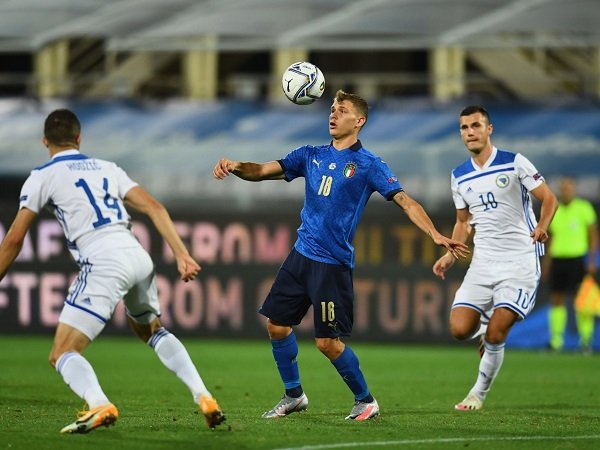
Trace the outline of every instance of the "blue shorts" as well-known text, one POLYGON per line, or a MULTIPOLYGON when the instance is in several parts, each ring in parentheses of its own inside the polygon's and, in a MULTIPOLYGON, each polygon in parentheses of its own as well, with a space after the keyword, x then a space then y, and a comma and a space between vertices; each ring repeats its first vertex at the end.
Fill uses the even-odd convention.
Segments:
POLYGON ((353 305, 354 299, 352 269, 345 266, 318 262, 308 258, 299 253, 296 249, 292 249, 278 272, 272 287, 259 312, 278 324, 287 326, 298 325, 302 320, 311 305, 313 305, 315 337, 332 338, 351 335, 353 323, 353 305))

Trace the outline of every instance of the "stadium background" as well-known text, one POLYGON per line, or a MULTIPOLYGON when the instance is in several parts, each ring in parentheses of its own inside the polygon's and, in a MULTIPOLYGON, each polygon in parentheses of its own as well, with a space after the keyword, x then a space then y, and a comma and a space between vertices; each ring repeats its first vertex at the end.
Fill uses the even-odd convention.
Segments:
MULTIPOLYGON (((179 333, 190 336, 259 337, 266 333, 256 310, 278 267, 294 241, 303 195, 303 182, 249 184, 231 178, 221 183, 211 178, 212 167, 219 157, 264 161, 278 158, 300 144, 328 141, 326 118, 332 94, 340 87, 364 95, 372 105, 368 124, 361 136, 365 146, 384 157, 408 192, 424 204, 441 230, 450 234, 455 215, 449 191, 449 170, 467 157, 456 127, 458 111, 466 104, 482 103, 490 110, 495 127, 494 144, 528 155, 553 187, 562 174, 576 177, 580 194, 600 204, 600 4, 593 0, 480 0, 240 1, 68 0, 22 1, 0 0, 0 236, 4 235, 17 208, 19 188, 31 168, 48 160, 41 139, 42 120, 52 109, 65 106, 74 109, 83 121, 83 153, 116 161, 169 207, 181 233, 204 268, 199 281, 179 284, 170 256, 148 223, 135 216, 135 231, 156 260, 165 324, 179 333), (299 107, 284 100, 279 83, 282 70, 297 59, 316 63, 327 77, 325 97, 311 106, 299 107)), ((434 278, 430 268, 439 251, 395 208, 373 197, 357 233, 355 339, 400 342, 451 342, 446 323, 449 303, 467 265, 456 267, 445 283, 434 278)), ((67 288, 77 269, 68 255, 59 226, 50 216, 42 216, 31 232, 19 259, 0 286, 0 329, 2 333, 52 333, 67 288)), ((542 285, 534 315, 511 333, 510 346, 545 347, 547 340, 545 317, 547 291, 542 285)), ((122 309, 117 311, 108 331, 117 334, 127 332, 122 309)), ((571 323, 567 345, 574 349, 577 340, 571 323)), ((305 338, 312 336, 310 323, 300 329, 305 338)), ((600 348, 599 332, 594 347, 600 348)))

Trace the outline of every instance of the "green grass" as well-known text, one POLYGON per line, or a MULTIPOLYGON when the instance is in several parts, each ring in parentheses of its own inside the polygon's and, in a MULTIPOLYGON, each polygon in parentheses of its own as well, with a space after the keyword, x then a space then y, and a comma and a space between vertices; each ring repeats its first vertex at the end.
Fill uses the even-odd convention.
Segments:
POLYGON ((309 448, 362 449, 379 448, 442 449, 446 450, 485 447, 492 449, 600 449, 600 356, 507 350, 503 368, 482 411, 468 413, 453 411, 452 406, 466 394, 476 376, 478 357, 474 346, 458 344, 446 347, 366 344, 353 343, 372 391, 380 403, 382 415, 374 421, 356 423, 343 420, 352 407, 353 397, 332 366, 309 341, 301 341, 299 359, 303 385, 310 400, 309 411, 279 420, 261 420, 261 413, 274 405, 282 394, 282 386, 273 362, 268 341, 219 341, 183 339, 209 388, 219 400, 228 418, 226 425, 210 432, 198 413, 185 386, 160 364, 152 350, 134 338, 99 338, 86 352, 108 396, 118 406, 121 416, 116 426, 97 430, 87 435, 59 435, 60 428, 73 420, 82 403, 64 384, 61 378, 46 362, 51 343, 50 337, 0 337, 3 364, 0 373, 0 449, 154 450, 161 449, 254 449, 309 448))

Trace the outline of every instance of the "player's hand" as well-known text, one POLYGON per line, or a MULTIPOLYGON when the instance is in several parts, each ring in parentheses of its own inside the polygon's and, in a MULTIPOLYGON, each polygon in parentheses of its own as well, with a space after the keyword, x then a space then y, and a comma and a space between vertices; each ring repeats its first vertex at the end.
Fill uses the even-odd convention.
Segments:
POLYGON ((198 274, 201 270, 200 266, 190 255, 185 255, 177 258, 177 267, 180 274, 180 279, 186 282, 190 281, 195 279, 198 274))
POLYGON ((457 259, 461 257, 466 257, 470 252, 468 246, 464 243, 453 239, 447 238, 444 236, 440 235, 433 238, 434 242, 439 246, 445 247, 452 256, 457 259))
POLYGON ((532 243, 540 242, 543 243, 547 241, 549 237, 547 230, 544 229, 538 226, 531 232, 530 236, 532 237, 533 241, 532 243))
POLYGON ((434 263, 433 268, 433 273, 437 276, 443 280, 445 280, 445 272, 455 263, 456 259, 451 253, 447 253, 441 257, 434 263))
POLYGON ((218 179, 222 180, 223 179, 232 173, 235 168, 235 162, 227 159, 220 159, 215 166, 213 170, 213 176, 218 179))

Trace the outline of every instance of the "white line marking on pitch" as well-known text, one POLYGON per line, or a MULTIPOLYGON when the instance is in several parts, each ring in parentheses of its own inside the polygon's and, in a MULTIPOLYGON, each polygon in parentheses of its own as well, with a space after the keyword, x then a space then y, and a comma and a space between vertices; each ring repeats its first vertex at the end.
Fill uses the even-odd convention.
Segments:
POLYGON ((463 442, 484 441, 523 441, 546 440, 560 440, 564 441, 573 440, 591 440, 600 439, 600 435, 582 435, 578 436, 523 436, 501 437, 479 437, 457 438, 441 438, 405 440, 383 441, 375 441, 339 443, 331 444, 309 445, 298 447, 279 448, 274 450, 317 450, 341 448, 356 447, 367 447, 380 446, 403 445, 426 444, 463 442))

